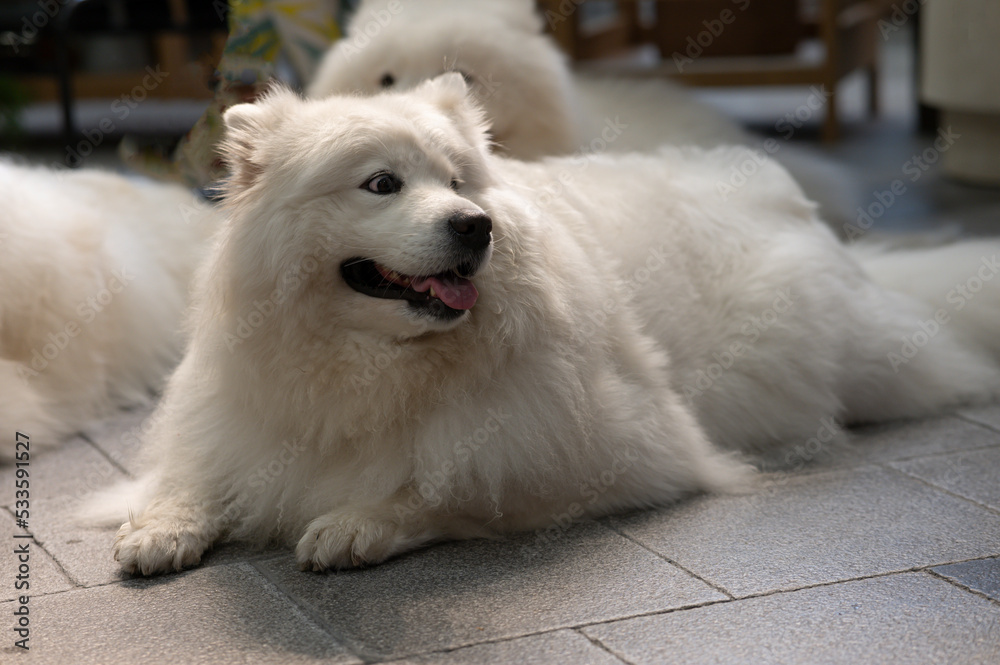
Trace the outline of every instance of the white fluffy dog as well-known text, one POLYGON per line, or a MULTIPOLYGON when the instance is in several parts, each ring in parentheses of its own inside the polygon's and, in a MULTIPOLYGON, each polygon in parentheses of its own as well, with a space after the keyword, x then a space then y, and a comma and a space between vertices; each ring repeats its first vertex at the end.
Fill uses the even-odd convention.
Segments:
MULTIPOLYGON (((16 430, 28 435, 33 448, 53 444, 116 407, 148 401, 150 390, 160 387, 180 355, 180 322, 187 300, 189 281, 215 227, 216 214, 181 187, 131 179, 100 171, 55 171, 0 161, 0 195, 5 207, 0 216, 0 426, 11 438, 16 430)), ((14 457, 13 445, 0 446, 0 460, 14 457)))
MULTIPOLYGON (((911 296, 879 287, 822 223, 788 174, 771 162, 726 204, 716 195, 715 182, 746 149, 664 149, 656 154, 559 158, 527 164, 491 155, 482 115, 459 74, 447 74, 406 93, 305 101, 283 90, 228 111, 228 219, 197 279, 191 345, 169 385, 147 442, 151 467, 132 518, 119 530, 113 553, 125 571, 152 574, 194 565, 214 542, 224 539, 295 542, 298 561, 307 570, 372 564, 432 541, 543 527, 557 514, 579 518, 667 502, 692 492, 740 488, 752 475, 730 451, 808 439, 833 418, 850 422, 911 416, 997 395, 1000 384, 997 290, 983 289, 946 323, 935 323, 950 285, 995 264, 1000 242, 956 245, 944 256, 924 252, 925 269, 945 271, 911 296), (902 348, 916 333, 925 335, 913 354, 902 348)), ((888 280, 909 270, 913 260, 899 254, 878 264, 888 280)))
MULTIPOLYGON (((528 159, 586 151, 648 151, 667 144, 709 146, 760 143, 719 112, 693 98, 685 90, 665 80, 631 80, 574 73, 554 41, 542 32, 542 20, 535 10, 535 0, 364 0, 351 19, 346 36, 329 51, 307 91, 312 98, 354 92, 372 94, 386 88, 408 89, 447 70, 460 71, 467 78, 479 103, 485 108, 494 142, 513 157, 528 159)), ((764 149, 758 148, 758 158, 769 159, 771 154, 792 171, 809 196, 820 204, 823 216, 838 228, 854 218, 854 190, 848 174, 820 155, 782 141, 774 140, 764 149)), ((735 165, 719 181, 720 186, 741 178, 757 164, 755 160, 735 165)))

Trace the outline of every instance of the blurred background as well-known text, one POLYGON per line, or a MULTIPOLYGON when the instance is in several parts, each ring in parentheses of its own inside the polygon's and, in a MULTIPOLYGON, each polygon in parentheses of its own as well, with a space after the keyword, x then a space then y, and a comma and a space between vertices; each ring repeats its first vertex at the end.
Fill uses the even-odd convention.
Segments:
MULTIPOLYGON (((907 190, 874 220, 884 230, 959 227, 970 233, 996 233, 1000 228, 1000 47, 1000 2, 989 0, 543 0, 537 3, 546 27, 578 68, 624 77, 666 77, 692 86, 695 95, 761 135, 813 146, 852 177, 859 216, 902 178, 907 190)), ((299 86, 307 81, 324 49, 339 37, 354 4, 346 0, 278 0, 1 0, 0 5, 0 149, 55 167, 97 166, 183 180, 195 161, 211 161, 211 136, 218 135, 217 114, 229 103, 252 97, 266 78, 277 77, 299 86)))

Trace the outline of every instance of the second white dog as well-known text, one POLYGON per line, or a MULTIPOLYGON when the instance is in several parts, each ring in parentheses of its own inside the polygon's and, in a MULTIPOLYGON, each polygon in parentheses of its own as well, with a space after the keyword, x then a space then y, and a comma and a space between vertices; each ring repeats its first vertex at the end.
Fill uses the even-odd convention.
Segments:
MULTIPOLYGON (((529 160, 578 152, 621 152, 654 150, 662 145, 752 145, 761 143, 725 116, 666 79, 640 80, 574 73, 550 35, 544 34, 534 0, 363 0, 352 18, 346 34, 328 53, 307 92, 312 97, 358 92, 372 94, 384 89, 408 89, 445 71, 459 71, 466 77, 477 100, 486 111, 492 137, 499 149, 517 158, 529 160)), ((771 154, 759 147, 756 159, 749 155, 717 178, 720 189, 756 170, 757 160, 775 158, 791 171, 808 196, 820 204, 822 217, 838 231, 855 218, 855 190, 849 174, 819 154, 799 145, 774 140, 771 154)))
MULTIPOLYGON (((19 431, 30 441, 30 451, 56 443, 118 407, 149 402, 152 391, 160 388, 180 356, 182 315, 187 305, 189 283, 220 217, 184 188, 95 170, 59 171, 0 161, 0 196, 5 204, 0 216, 0 426, 9 438, 19 431)), ((0 446, 0 461, 14 457, 12 444, 0 446)))

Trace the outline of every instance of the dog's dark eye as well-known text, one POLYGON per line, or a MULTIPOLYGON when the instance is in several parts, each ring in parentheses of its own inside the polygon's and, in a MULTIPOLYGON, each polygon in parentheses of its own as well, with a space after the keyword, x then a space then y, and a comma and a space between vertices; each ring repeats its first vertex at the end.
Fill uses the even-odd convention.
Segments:
POLYGON ((395 84, 395 80, 394 76, 390 73, 386 73, 380 80, 380 84, 383 88, 387 88, 391 87, 395 84))
POLYGON ((367 181, 363 187, 371 192, 379 194, 393 194, 399 192, 403 183, 392 174, 388 173, 383 173, 374 176, 367 181))
POLYGON ((458 191, 462 183, 459 179, 455 178, 454 177, 451 181, 450 185, 453 190, 458 191))

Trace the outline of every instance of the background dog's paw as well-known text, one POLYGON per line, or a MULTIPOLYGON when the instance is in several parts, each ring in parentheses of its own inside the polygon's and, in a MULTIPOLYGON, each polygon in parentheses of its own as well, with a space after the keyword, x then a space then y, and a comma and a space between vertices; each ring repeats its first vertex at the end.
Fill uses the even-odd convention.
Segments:
POLYGON ((118 561, 125 572, 132 574, 150 575, 180 570, 199 564, 204 551, 210 546, 211 541, 198 531, 192 523, 177 521, 157 521, 138 528, 133 527, 132 522, 127 522, 121 526, 116 536, 113 548, 114 558, 118 561))
POLYGON ((398 525, 385 521, 334 513, 317 518, 310 523, 296 548, 296 556, 300 569, 318 571, 334 568, 347 568, 379 563, 402 549, 403 539, 398 536, 398 525))

